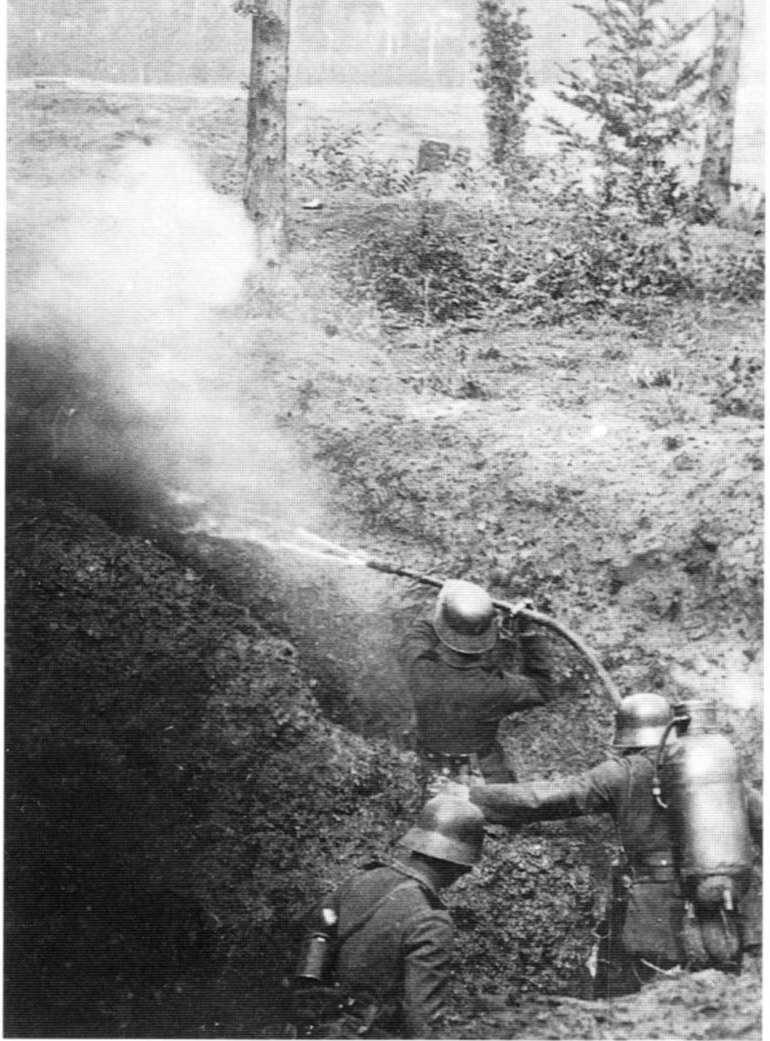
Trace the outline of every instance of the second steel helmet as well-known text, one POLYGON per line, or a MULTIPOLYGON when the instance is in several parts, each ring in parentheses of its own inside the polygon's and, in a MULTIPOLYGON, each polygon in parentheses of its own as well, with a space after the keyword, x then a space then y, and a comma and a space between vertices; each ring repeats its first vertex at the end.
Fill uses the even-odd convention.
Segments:
POLYGON ((447 580, 443 585, 437 599, 434 616, 434 627, 441 642, 454 651, 467 654, 478 654, 490 650, 497 641, 498 629, 494 606, 491 598, 483 588, 473 583, 462 580, 447 580))
POLYGON ((481 860, 484 831, 484 815, 476 804, 447 795, 439 795, 425 803, 414 825, 401 840, 400 844, 415 852, 440 860, 448 861, 457 865, 472 866, 481 860))
POLYGON ((652 747, 659 743, 666 727, 673 717, 673 711, 668 701, 660 695, 653 693, 639 693, 624 697, 615 715, 615 734, 613 743, 614 747, 620 749, 652 747))

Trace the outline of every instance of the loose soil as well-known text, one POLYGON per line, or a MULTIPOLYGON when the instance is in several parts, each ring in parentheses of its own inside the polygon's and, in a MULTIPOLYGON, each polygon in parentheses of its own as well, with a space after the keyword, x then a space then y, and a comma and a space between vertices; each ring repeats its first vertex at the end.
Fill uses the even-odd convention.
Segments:
MULTIPOLYGON (((233 99, 88 92, 48 83, 9 96, 8 428, 6 730, 6 1035, 11 1036, 276 1036, 297 910, 353 867, 390 850, 415 811, 414 759, 404 738, 410 705, 394 660, 399 634, 433 594, 403 581, 266 547, 264 521, 220 504, 168 496, 187 472, 156 453, 148 463, 146 420, 111 395, 109 371, 94 370, 76 337, 37 314, 27 286, 71 212, 58 205, 66 187, 84 177, 108 182, 125 144, 172 133, 190 147, 219 195, 239 193, 244 103, 233 99)), ((762 783, 762 315, 756 308, 715 305, 669 307, 642 329, 606 320, 558 327, 472 323, 438 328, 385 318, 333 276, 335 263, 378 201, 361 193, 322 191, 322 209, 301 208, 318 189, 296 176, 290 209, 293 250, 285 271, 255 278, 237 304, 215 310, 210 331, 218 344, 204 390, 240 402, 261 440, 290 448, 313 502, 293 520, 327 539, 431 574, 470 578, 510 601, 525 595, 585 638, 625 694, 643 689, 718 698, 721 723, 740 751, 748 779, 762 783)), ((483 867, 451 895, 458 928, 452 1036, 526 1038, 760 1038, 761 963, 753 954, 740 975, 674 973, 612 1003, 588 1001, 584 964, 590 950, 593 901, 603 886, 614 837, 607 822, 589 819, 491 835, 483 867)), ((572 650, 554 640, 559 683, 553 704, 506 721, 503 735, 522 777, 580 770, 602 759, 610 731, 610 700, 572 650)), ((384 132, 413 154, 422 129, 383 110, 384 132)), ((266 486, 265 511, 283 498, 266 486)))

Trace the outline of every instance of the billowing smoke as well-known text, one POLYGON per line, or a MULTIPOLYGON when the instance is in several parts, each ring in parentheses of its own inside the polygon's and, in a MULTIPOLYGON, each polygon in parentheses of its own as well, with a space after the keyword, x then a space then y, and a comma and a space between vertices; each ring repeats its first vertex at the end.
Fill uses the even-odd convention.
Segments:
POLYGON ((292 444, 275 427, 269 389, 258 383, 258 364, 243 366, 244 350, 259 355, 260 342, 249 343, 242 303, 246 281, 257 260, 255 235, 238 199, 214 193, 187 151, 175 143, 147 144, 135 142, 124 149, 112 169, 62 190, 48 213, 38 211, 35 222, 26 222, 36 241, 22 244, 37 259, 28 279, 9 304, 10 332, 31 342, 62 340, 74 345, 79 368, 97 375, 123 409, 132 408, 146 421, 141 424, 141 453, 167 476, 170 484, 211 503, 218 520, 231 528, 263 515, 295 524, 299 515, 309 524, 318 523, 323 490, 304 473, 292 444))
MULTIPOLYGON (((256 237, 238 199, 215 194, 185 148, 172 143, 147 145, 138 141, 121 150, 115 164, 104 173, 52 191, 50 199, 14 186, 11 213, 14 281, 9 296, 9 333, 35 357, 38 375, 50 361, 66 353, 85 383, 92 375, 111 404, 128 416, 126 450, 147 464, 141 472, 160 478, 184 529, 261 543, 269 552, 281 581, 292 632, 319 671, 319 693, 334 699, 339 683, 361 703, 380 698, 399 729, 396 699, 403 696, 393 666, 388 602, 394 583, 339 554, 326 537, 347 540, 329 506, 328 484, 274 420, 280 409, 274 387, 261 373, 262 361, 289 373, 317 350, 315 334, 302 315, 261 324, 252 313, 253 271, 258 265, 256 237)), ((102 433, 98 401, 74 391, 62 394, 43 412, 44 448, 51 428, 65 461, 87 477, 109 482, 121 464, 119 445, 102 433)))

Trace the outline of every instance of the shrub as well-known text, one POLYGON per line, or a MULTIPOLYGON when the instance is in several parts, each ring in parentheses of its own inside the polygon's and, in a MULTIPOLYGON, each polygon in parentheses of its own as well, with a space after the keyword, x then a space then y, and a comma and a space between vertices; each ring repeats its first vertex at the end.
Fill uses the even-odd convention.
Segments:
POLYGON ((734 232, 722 242, 709 241, 693 250, 691 265, 691 276, 695 294, 702 298, 746 302, 763 300, 765 285, 765 261, 763 244, 753 238, 749 240, 734 232))
POLYGON ((652 297, 671 297, 687 293, 692 285, 686 266, 691 253, 687 227, 680 222, 672 222, 664 229, 651 228, 644 223, 632 208, 620 207, 606 210, 587 197, 583 197, 566 214, 562 223, 551 228, 550 243, 543 268, 536 275, 533 287, 563 315, 579 312, 607 310, 620 314, 632 314, 640 300, 652 297))
POLYGON ((379 204, 358 215, 353 247, 343 262, 344 272, 356 289, 368 294, 381 307, 427 324, 485 316, 492 318, 519 315, 537 323, 601 313, 628 320, 648 320, 664 299, 761 300, 764 289, 764 246, 760 238, 745 231, 695 227, 688 215, 672 216, 663 224, 650 220, 628 193, 612 206, 586 191, 561 158, 544 168, 513 201, 501 176, 492 171, 458 166, 453 183, 441 201, 422 188, 404 193, 395 201, 379 204))
POLYGON ((370 293, 381 306, 431 322, 475 315, 492 302, 499 286, 499 268, 505 248, 502 221, 485 229, 477 216, 457 206, 421 199, 400 206, 381 208, 367 217, 366 230, 353 248, 349 261, 349 271, 354 284, 370 293))
POLYGON ((631 318, 652 300, 691 293, 695 278, 690 266, 692 252, 687 225, 674 221, 663 229, 647 226, 634 209, 620 207, 607 210, 585 195, 574 198, 562 212, 552 207, 541 216, 523 219, 486 207, 475 210, 454 204, 408 199, 397 206, 382 207, 367 216, 366 228, 347 258, 347 271, 354 285, 372 295, 380 306, 428 323, 473 317, 483 312, 489 315, 527 314, 531 319, 544 321, 603 311, 631 318))
POLYGON ((317 134, 308 136, 306 140, 306 157, 297 166, 297 174, 315 186, 336 190, 355 188, 376 196, 384 196, 398 194, 407 190, 414 185, 417 177, 415 164, 409 160, 399 160, 392 158, 382 160, 376 157, 366 142, 365 132, 361 127, 343 128, 330 124, 322 126, 317 134))

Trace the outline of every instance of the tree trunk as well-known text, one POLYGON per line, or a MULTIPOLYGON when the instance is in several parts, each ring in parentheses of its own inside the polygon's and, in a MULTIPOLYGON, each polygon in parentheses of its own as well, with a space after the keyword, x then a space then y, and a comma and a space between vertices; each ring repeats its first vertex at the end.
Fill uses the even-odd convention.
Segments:
POLYGON ((247 149, 244 200, 248 212, 257 225, 265 263, 278 263, 286 249, 285 216, 286 194, 286 114, 290 0, 261 0, 252 15, 252 41, 247 116, 247 149))
POLYGON ((733 146, 733 142, 741 40, 744 18, 744 0, 714 0, 714 42, 709 87, 708 118, 699 187, 704 195, 715 208, 720 209, 729 204, 733 146))

